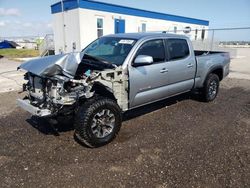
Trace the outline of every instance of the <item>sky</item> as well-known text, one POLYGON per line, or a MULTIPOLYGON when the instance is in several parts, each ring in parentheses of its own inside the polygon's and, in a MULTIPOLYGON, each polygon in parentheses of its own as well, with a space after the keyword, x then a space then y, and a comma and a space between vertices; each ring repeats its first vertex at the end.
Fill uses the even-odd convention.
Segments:
MULTIPOLYGON (((233 1, 225 0, 135 0, 98 0, 103 2, 123 5, 142 9, 165 13, 201 19, 210 21, 209 28, 241 27, 250 27, 250 0, 231 0, 233 1)), ((55 0, 0 0, 0 37, 25 36, 43 36, 46 34, 53 33, 52 24, 52 16, 50 6, 52 4, 59 1, 55 0)), ((250 41, 250 30, 242 32, 233 35, 241 37, 238 38, 245 38, 250 41)))

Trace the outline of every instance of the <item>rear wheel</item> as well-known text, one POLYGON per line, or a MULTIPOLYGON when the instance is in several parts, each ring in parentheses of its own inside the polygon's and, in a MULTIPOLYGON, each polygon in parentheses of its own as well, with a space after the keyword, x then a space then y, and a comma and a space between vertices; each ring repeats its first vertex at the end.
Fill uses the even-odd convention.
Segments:
POLYGON ((216 97, 219 91, 219 81, 220 83, 219 77, 215 74, 211 73, 211 75, 210 73, 205 81, 204 86, 202 89, 202 98, 203 98, 205 102, 209 102, 213 101, 216 97))
POLYGON ((116 102, 110 99, 102 97, 95 97, 90 99, 83 104, 79 109, 75 119, 75 135, 77 139, 80 143, 84 144, 90 147, 99 147, 109 143, 115 138, 119 131, 122 123, 121 111, 119 107, 116 102))

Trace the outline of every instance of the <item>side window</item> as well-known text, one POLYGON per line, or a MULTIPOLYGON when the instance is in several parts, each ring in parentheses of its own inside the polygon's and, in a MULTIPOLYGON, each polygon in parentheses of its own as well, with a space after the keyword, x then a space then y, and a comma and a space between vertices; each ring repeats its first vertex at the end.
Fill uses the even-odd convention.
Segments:
POLYGON ((154 63, 161 62, 165 61, 165 50, 163 42, 163 40, 159 39, 157 40, 153 40, 145 42, 139 49, 137 53, 137 57, 139 55, 145 55, 152 56, 154 61, 154 63))
POLYGON ((188 44, 186 40, 182 39, 168 39, 167 41, 167 45, 169 53, 169 60, 173 60, 182 59, 188 56, 189 54, 190 53, 188 44))

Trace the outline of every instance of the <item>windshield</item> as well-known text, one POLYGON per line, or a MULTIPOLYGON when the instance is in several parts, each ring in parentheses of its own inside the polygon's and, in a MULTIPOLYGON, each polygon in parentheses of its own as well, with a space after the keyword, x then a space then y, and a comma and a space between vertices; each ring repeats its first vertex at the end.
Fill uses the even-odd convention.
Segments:
POLYGON ((110 37, 103 37, 96 40, 83 50, 84 53, 91 56, 108 62, 117 65, 117 66, 122 65, 128 54, 134 45, 136 41, 137 40, 124 38, 110 37))

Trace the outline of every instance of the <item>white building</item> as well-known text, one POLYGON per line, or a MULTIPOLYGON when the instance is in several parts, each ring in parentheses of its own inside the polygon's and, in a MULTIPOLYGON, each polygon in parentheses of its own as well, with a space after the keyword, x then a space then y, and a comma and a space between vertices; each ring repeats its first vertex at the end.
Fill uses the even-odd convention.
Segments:
POLYGON ((183 34, 187 34, 192 40, 203 40, 208 36, 204 29, 208 29, 209 21, 191 18, 154 12, 117 5, 100 2, 85 0, 65 0, 57 3, 51 6, 51 11, 53 15, 53 25, 55 45, 55 53, 57 54, 63 52, 71 52, 74 50, 79 51, 83 49, 84 47, 97 38, 103 35, 118 33, 124 33, 154 31, 177 32, 183 34))
POLYGON ((37 49, 38 47, 37 42, 33 40, 21 39, 19 40, 14 41, 20 46, 17 48, 22 49, 37 49))

